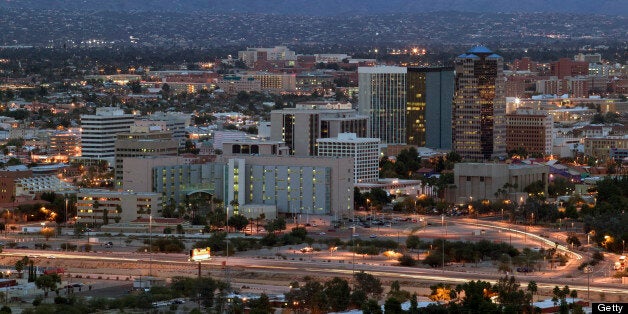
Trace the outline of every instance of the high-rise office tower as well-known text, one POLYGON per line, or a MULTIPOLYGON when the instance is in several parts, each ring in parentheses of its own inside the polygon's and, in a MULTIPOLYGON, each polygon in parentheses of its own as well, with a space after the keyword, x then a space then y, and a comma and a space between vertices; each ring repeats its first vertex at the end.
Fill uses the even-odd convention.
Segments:
POLYGON ((406 120, 407 144, 411 145, 422 146, 438 149, 451 149, 452 135, 452 109, 454 90, 454 74, 453 67, 415 68, 410 67, 407 73, 407 111, 406 120))
POLYGON ((134 115, 130 114, 125 114, 123 110, 115 107, 104 107, 97 108, 95 114, 81 115, 81 141, 82 159, 97 160, 104 160, 113 166, 115 155, 115 142, 117 134, 129 132, 131 126, 134 122, 134 115))
POLYGON ((290 149, 289 151, 290 155, 301 156, 315 156, 319 153, 316 140, 320 138, 330 138, 338 136, 341 133, 356 133, 358 137, 366 137, 368 126, 368 117, 362 115, 358 115, 356 110, 352 109, 350 103, 339 103, 310 102, 297 104, 295 108, 286 108, 279 110, 273 110, 271 113, 271 140, 285 142, 290 149))
POLYGON ((376 67, 358 67, 359 88, 358 109, 359 113, 370 117, 369 137, 380 138, 382 144, 406 144, 406 82, 407 68, 403 67, 387 66, 380 66, 376 67))
POLYGON ((503 70, 503 58, 482 45, 478 46, 455 58, 456 84, 453 113, 453 149, 465 159, 479 161, 506 157, 505 138, 505 84, 503 70))

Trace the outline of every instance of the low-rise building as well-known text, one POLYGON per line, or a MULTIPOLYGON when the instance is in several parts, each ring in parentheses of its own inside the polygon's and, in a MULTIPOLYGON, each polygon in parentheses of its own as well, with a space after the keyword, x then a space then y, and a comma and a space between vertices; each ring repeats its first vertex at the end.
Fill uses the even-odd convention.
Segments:
POLYGON ((536 165, 489 163, 457 163, 454 167, 454 183, 456 187, 457 199, 457 203, 466 203, 472 200, 486 200, 493 201, 500 198, 499 191, 504 190, 507 197, 513 201, 517 201, 516 196, 524 191, 525 187, 540 180, 544 186, 544 191, 547 196, 549 169, 548 165, 536 165))
POLYGON ((148 192, 120 192, 96 189, 81 189, 77 194, 77 221, 83 223, 99 225, 117 222, 128 222, 140 218, 161 217, 162 207, 162 195, 158 193, 148 192))

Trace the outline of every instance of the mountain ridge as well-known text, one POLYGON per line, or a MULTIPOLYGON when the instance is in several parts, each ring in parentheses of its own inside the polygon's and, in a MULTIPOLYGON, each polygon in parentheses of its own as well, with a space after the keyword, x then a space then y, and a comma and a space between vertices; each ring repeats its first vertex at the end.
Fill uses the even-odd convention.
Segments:
POLYGON ((344 15, 368 15, 392 13, 408 13, 450 11, 485 13, 533 13, 538 12, 549 13, 628 15, 628 1, 620 0, 509 0, 354 0, 233 0, 229 1, 205 0, 144 0, 140 1, 122 0, 45 0, 0 0, 0 8, 55 10, 116 11, 148 11, 189 12, 206 11, 216 13, 253 13, 287 15, 323 16, 344 15))

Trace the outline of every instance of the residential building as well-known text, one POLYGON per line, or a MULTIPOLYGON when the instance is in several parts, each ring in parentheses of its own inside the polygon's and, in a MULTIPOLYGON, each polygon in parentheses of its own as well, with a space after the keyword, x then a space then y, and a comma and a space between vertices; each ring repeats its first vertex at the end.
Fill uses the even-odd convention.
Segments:
POLYGON ((96 160, 105 160, 113 167, 115 156, 115 142, 117 134, 129 132, 131 126, 134 122, 134 116, 131 114, 125 114, 123 110, 115 107, 104 107, 97 108, 95 114, 81 115, 81 147, 82 155, 81 159, 96 160))
POLYGON ((407 68, 403 67, 389 66, 379 66, 375 67, 358 67, 359 84, 358 105, 358 112, 369 117, 370 121, 368 137, 380 138, 382 144, 406 144, 406 131, 407 127, 406 120, 406 114, 407 98, 406 94, 407 86, 406 80, 407 72, 407 68))
POLYGON ((497 158, 506 158, 505 131, 505 110, 506 106, 502 57, 483 46, 478 46, 471 49, 464 54, 460 55, 455 59, 456 81, 456 88, 453 114, 453 132, 452 141, 454 150, 467 160, 491 160, 497 158))
POLYGON ((376 182, 379 177, 379 146, 380 140, 377 138, 360 138, 354 133, 340 133, 337 137, 333 138, 317 139, 318 147, 318 156, 323 157, 349 157, 353 159, 354 163, 354 183, 359 183, 376 182))
POLYGON ((107 190, 93 189, 81 189, 77 194, 77 222, 84 223, 91 225, 97 225, 108 224, 116 222, 128 223, 139 218, 148 218, 151 216, 154 218, 161 217, 162 205, 162 197, 160 193, 144 192, 119 192, 107 190))
POLYGON ((368 126, 368 116, 360 115, 352 108, 350 103, 341 103, 309 102, 305 103, 297 104, 295 108, 287 108, 280 110, 275 110, 271 111, 271 140, 285 142, 290 149, 290 154, 297 156, 316 156, 318 152, 317 144, 316 140, 320 138, 330 138, 338 136, 341 133, 356 133, 358 137, 366 137, 368 126))

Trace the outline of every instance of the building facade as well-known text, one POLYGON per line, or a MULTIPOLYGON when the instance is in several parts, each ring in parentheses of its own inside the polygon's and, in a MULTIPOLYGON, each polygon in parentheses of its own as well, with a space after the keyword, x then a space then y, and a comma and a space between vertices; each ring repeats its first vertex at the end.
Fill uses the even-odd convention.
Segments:
POLYGON ((494 201, 504 197, 497 192, 502 189, 505 190, 505 198, 518 202, 517 196, 525 194, 524 200, 528 195, 524 191, 525 187, 535 182, 539 181, 543 182, 545 195, 547 195, 548 180, 549 172, 549 166, 543 165, 515 165, 491 163, 456 163, 454 167, 454 183, 456 187, 457 203, 467 203, 473 200, 485 200, 494 201))
POLYGON ((423 146, 438 149, 451 149, 452 125, 452 109, 454 90, 454 74, 453 67, 417 68, 409 67, 407 74, 407 124, 406 128, 407 134, 406 144, 422 147, 423 146))
POLYGON ((375 138, 358 138, 355 133, 340 133, 337 138, 317 139, 318 147, 318 156, 325 157, 351 157, 354 161, 354 183, 358 183, 377 182, 379 175, 379 139, 375 138))
POLYGON ((619 150, 628 149, 628 135, 624 135, 622 136, 591 137, 584 138, 584 154, 601 160, 607 160, 610 156, 612 150, 619 150))
POLYGON ((403 67, 387 66, 379 66, 377 67, 358 67, 358 74, 359 81, 358 108, 359 113, 370 118, 369 132, 368 137, 380 138, 382 144, 406 144, 406 105, 407 100, 406 95, 407 83, 406 85, 407 68, 403 67))
POLYGON ((117 134, 129 132, 131 126, 134 122, 134 116, 131 114, 125 114, 122 109, 111 107, 104 107, 102 108, 97 108, 95 114, 91 115, 81 115, 81 143, 82 159, 87 159, 104 160, 113 166, 115 157, 115 142, 117 134))
POLYGON ((110 224, 116 222, 129 222, 140 218, 161 217, 162 205, 162 199, 161 194, 149 192, 118 192, 106 190, 90 189, 81 189, 77 194, 77 222, 96 225, 110 224))
POLYGON ((124 163, 124 159, 130 157, 153 156, 177 156, 179 143, 172 138, 172 132, 166 131, 162 131, 160 127, 132 126, 130 133, 124 133, 118 134, 115 143, 115 183, 117 188, 122 188, 123 183, 124 163))
POLYGON ((163 166, 153 167, 153 191, 164 195, 165 200, 171 200, 178 205, 184 203, 187 197, 195 193, 206 193, 223 200, 231 213, 237 213, 242 205, 255 205, 276 206, 278 213, 286 215, 301 214, 332 215, 336 217, 347 216, 353 209, 353 162, 352 158, 291 157, 242 155, 240 156, 224 156, 215 162, 202 164, 163 166))
POLYGON ((510 114, 506 115, 506 148, 508 152, 520 148, 524 148, 528 153, 532 153, 544 155, 548 155, 552 153, 553 141, 553 120, 552 116, 543 111, 527 109, 518 109, 515 114, 510 114))
POLYGON ((502 57, 494 53, 486 47, 478 46, 455 58, 456 82, 456 88, 453 113, 453 149, 465 159, 478 161, 499 158, 505 158, 506 152, 505 108, 506 106, 502 57))
POLYGON ((285 142, 290 149, 290 154, 297 156, 316 156, 318 151, 316 140, 320 138, 330 138, 338 136, 341 133, 356 133, 358 137, 366 137, 368 129, 368 117, 363 115, 359 115, 355 110, 351 109, 351 104, 329 104, 322 102, 317 103, 297 104, 296 108, 288 108, 280 110, 273 110, 271 113, 271 140, 285 142))

